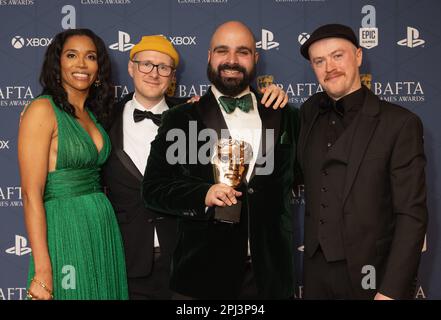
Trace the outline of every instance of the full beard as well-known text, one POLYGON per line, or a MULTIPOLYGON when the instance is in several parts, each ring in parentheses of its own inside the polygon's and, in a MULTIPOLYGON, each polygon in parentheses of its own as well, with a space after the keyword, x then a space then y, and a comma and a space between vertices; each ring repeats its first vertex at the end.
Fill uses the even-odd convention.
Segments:
POLYGON ((224 95, 232 97, 236 96, 245 90, 250 84, 254 78, 256 73, 255 64, 249 72, 243 67, 238 64, 230 64, 226 63, 218 66, 217 70, 213 69, 208 62, 207 69, 207 74, 208 78, 213 85, 224 95), (224 77, 221 76, 221 70, 234 70, 242 73, 242 78, 224 77))

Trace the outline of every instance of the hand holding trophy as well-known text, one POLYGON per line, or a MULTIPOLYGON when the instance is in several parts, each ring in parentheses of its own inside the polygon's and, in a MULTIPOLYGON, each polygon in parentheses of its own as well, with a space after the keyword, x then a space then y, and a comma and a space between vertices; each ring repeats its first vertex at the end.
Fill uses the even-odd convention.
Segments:
MULTIPOLYGON (((240 186, 245 178, 253 155, 252 148, 250 144, 244 141, 232 139, 220 139, 215 147, 214 154, 212 158, 212 161, 214 176, 216 183, 222 183, 232 188, 236 188, 240 186)), ((241 207, 242 203, 238 198, 235 204, 234 202, 229 206, 222 207, 218 206, 215 207, 215 219, 223 222, 232 223, 238 223, 240 220, 241 207)))

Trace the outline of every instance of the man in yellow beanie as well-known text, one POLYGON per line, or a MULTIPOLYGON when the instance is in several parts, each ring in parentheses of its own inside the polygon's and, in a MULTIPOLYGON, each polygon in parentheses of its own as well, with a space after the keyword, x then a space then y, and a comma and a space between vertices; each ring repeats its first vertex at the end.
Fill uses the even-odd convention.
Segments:
POLYGON ((165 93, 175 76, 175 72, 179 62, 179 54, 168 39, 160 35, 143 36, 141 41, 132 48, 128 65, 128 72, 132 78, 135 90, 115 106, 115 112, 111 127, 108 131, 112 144, 112 152, 103 171, 103 179, 108 191, 108 196, 114 207, 124 242, 130 299, 168 299, 171 295, 169 287, 170 260, 176 237, 176 219, 159 216, 154 212, 145 208, 140 195, 141 183, 150 149, 150 143, 156 135, 161 119, 161 113, 188 99, 167 97, 165 93))

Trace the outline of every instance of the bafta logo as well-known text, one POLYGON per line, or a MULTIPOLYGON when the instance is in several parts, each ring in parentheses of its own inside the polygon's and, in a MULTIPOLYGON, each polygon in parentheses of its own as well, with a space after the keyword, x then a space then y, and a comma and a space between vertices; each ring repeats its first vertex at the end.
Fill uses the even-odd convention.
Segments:
POLYGON ((267 87, 274 83, 274 77, 271 75, 263 75, 257 77, 257 85, 259 89, 262 89, 267 87))
MULTIPOLYGON (((214 176, 216 183, 223 183, 233 188, 239 187, 242 183, 246 176, 253 153, 251 145, 246 142, 233 139, 220 139, 216 144, 212 161, 214 176)), ((237 223, 240 221, 241 205, 239 198, 237 203, 226 207, 215 207, 215 219, 223 222, 232 223, 237 223)))
POLYGON ((371 90, 372 75, 370 74, 360 74, 360 79, 362 84, 366 86, 367 88, 371 90))
POLYGON ((173 97, 175 94, 177 84, 176 79, 176 77, 173 77, 171 82, 168 88, 167 87, 166 95, 170 97, 173 97))

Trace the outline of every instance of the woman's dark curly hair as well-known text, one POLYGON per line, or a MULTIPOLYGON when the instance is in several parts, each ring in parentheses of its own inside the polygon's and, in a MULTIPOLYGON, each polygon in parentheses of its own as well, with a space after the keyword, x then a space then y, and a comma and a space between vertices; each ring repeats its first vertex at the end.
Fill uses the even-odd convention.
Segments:
POLYGON ((43 88, 42 95, 46 94, 51 95, 55 103, 64 111, 76 117, 74 108, 68 101, 67 93, 61 84, 61 72, 60 59, 64 45, 68 38, 75 36, 87 36, 92 40, 97 50, 98 76, 100 86, 91 85, 85 105, 88 109, 92 111, 96 117, 103 125, 107 124, 114 101, 114 94, 113 87, 111 83, 111 66, 110 59, 103 40, 92 31, 88 29, 70 29, 56 35, 53 39, 46 52, 39 80, 43 88))

